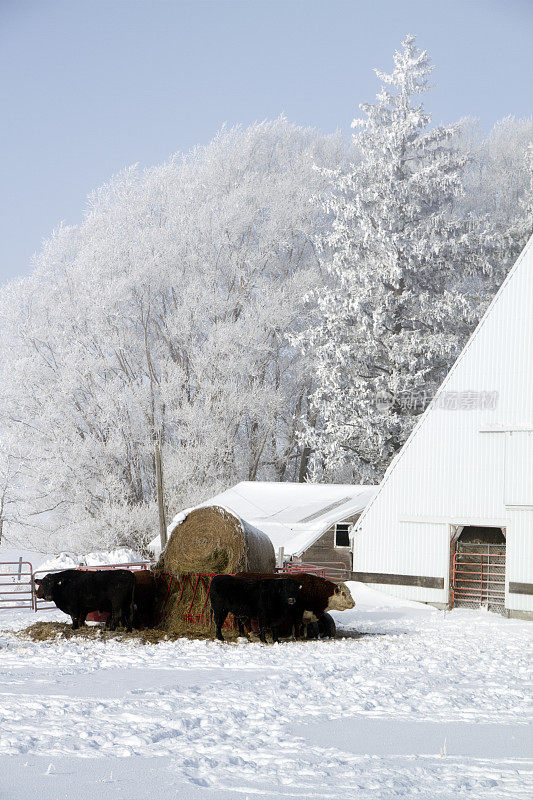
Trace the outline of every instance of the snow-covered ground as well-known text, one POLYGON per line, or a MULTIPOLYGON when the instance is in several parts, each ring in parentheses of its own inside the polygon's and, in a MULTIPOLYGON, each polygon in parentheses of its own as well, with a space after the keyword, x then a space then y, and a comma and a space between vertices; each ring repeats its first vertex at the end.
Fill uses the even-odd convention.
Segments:
MULTIPOLYGON (((24 611, 4 611, 0 617, 1 710, 0 737, 0 796, 5 800, 61 800, 94 800, 95 791, 114 799, 221 798, 338 798, 344 800, 387 800, 398 797, 449 800, 464 797, 486 800, 533 797, 533 740, 531 686, 533 624, 467 610, 444 613, 413 603, 398 602, 361 584, 352 584, 357 608, 336 615, 338 624, 366 635, 327 641, 270 645, 181 640, 147 646, 135 641, 77 639, 37 642, 19 638, 13 631, 34 622, 37 615, 24 611)), ((59 611, 39 613, 38 619, 67 620, 59 611)))

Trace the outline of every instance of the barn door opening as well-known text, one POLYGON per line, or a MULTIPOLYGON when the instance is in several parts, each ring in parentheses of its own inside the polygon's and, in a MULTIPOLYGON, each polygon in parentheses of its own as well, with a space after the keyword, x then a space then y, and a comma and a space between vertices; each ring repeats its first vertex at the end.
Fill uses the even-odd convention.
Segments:
POLYGON ((505 571, 506 543, 505 536, 501 528, 464 526, 455 542, 455 550, 453 554, 452 597, 452 606, 474 608, 484 607, 497 612, 503 613, 505 609, 505 571))

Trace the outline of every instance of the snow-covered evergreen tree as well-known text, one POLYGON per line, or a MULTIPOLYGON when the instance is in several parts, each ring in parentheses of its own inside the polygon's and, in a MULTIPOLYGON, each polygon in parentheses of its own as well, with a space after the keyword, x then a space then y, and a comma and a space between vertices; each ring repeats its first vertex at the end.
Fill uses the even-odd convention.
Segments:
POLYGON ((468 301, 469 280, 475 289, 476 251, 480 231, 467 219, 459 219, 454 211, 455 200, 463 193, 462 178, 468 159, 456 146, 460 126, 430 128, 430 119, 418 97, 429 88, 428 81, 432 68, 428 54, 417 49, 413 35, 407 37, 394 57, 394 70, 389 74, 375 70, 383 85, 374 105, 361 105, 365 118, 354 120, 354 143, 362 158, 347 174, 336 175, 332 194, 323 202, 334 218, 332 231, 323 241, 324 262, 333 279, 333 286, 318 291, 318 322, 298 339, 304 351, 314 353, 318 385, 311 400, 320 422, 318 429, 308 428, 305 439, 313 449, 311 476, 334 480, 377 481, 409 433, 418 414, 422 411, 464 343, 475 312, 468 301))

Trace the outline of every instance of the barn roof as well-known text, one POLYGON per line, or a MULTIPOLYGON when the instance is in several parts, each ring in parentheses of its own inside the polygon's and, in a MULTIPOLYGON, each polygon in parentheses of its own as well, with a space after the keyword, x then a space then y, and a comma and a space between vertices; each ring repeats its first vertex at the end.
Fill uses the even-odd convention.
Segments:
POLYGON ((332 525, 362 511, 377 490, 377 487, 342 484, 323 484, 275 482, 241 482, 235 486, 205 501, 202 505, 220 505, 266 533, 276 549, 283 547, 286 555, 299 555, 332 525))

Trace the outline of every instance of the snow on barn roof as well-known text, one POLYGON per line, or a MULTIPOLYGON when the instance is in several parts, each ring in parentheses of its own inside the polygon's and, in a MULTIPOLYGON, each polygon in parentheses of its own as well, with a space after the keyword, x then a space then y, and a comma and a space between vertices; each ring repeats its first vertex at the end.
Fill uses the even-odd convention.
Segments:
POLYGON ((219 505, 234 513, 269 536, 276 550, 283 546, 286 555, 298 556, 332 525, 362 511, 377 490, 377 487, 342 484, 328 484, 261 482, 241 482, 235 486, 205 501, 201 505, 219 505))

